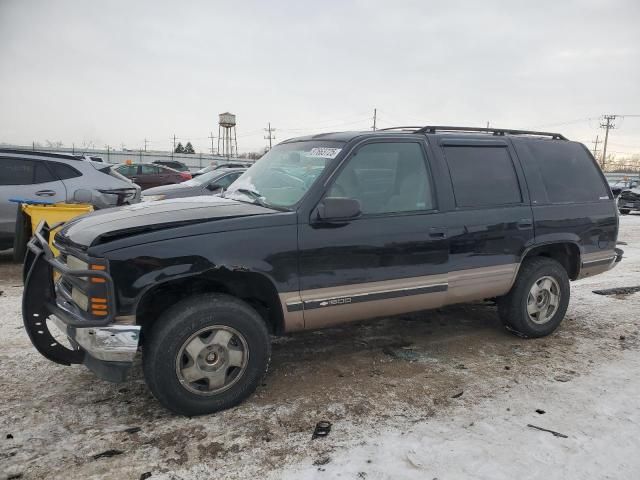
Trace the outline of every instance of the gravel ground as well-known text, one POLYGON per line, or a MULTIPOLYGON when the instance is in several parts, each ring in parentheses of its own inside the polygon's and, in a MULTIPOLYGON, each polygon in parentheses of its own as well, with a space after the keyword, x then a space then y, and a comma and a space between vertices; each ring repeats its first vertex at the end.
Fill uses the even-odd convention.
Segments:
POLYGON ((20 268, 0 256, 0 478, 128 479, 287 478, 554 478, 638 478, 640 441, 639 319, 640 293, 597 295, 592 290, 640 286, 640 216, 622 217, 620 238, 626 257, 620 266, 606 274, 572 283, 572 301, 564 323, 551 337, 524 341, 501 328, 494 306, 478 303, 274 339, 272 367, 264 383, 250 400, 229 411, 192 419, 176 417, 163 410, 145 388, 139 363, 127 384, 101 382, 82 366, 64 367, 48 362, 33 349, 22 326, 20 268), (314 425, 322 419, 333 423, 329 436, 312 440, 314 425), (528 427, 527 423, 560 432, 565 438, 528 427))

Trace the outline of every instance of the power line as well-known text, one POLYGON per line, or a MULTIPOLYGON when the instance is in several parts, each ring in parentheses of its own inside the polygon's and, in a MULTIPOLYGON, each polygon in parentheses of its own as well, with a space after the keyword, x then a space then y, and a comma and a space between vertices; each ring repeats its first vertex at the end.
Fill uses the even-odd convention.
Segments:
POLYGON ((275 138, 275 134, 274 133, 276 129, 271 127, 271 125, 269 121, 268 123, 268 127, 263 130, 268 134, 268 135, 264 137, 264 139, 268 139, 269 143, 269 150, 271 150, 272 146, 272 142, 275 138))
POLYGON ((603 147, 603 153, 601 162, 601 166, 604 171, 606 162, 607 144, 608 140, 609 130, 615 128, 615 124, 612 123, 616 119, 616 115, 604 115, 605 122, 601 123, 600 127, 605 129, 605 137, 603 147))
POLYGON ((599 136, 596 136, 596 138, 594 142, 591 142, 594 144, 593 153, 594 158, 598 159, 598 144, 600 143, 599 140, 599 136))
POLYGON ((214 139, 217 137, 214 137, 212 132, 210 132, 210 134, 208 138, 211 140, 211 153, 213 156, 214 152, 214 139))

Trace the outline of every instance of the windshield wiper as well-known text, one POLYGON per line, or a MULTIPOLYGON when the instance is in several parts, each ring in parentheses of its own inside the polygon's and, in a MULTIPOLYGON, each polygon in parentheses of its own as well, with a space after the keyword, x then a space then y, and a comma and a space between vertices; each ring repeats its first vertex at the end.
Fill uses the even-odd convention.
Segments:
POLYGON ((254 190, 246 188, 238 188, 230 193, 238 192, 249 196, 253 199, 253 203, 261 206, 265 208, 273 209, 281 211, 291 211, 287 208, 273 205, 267 202, 262 195, 258 192, 254 190))

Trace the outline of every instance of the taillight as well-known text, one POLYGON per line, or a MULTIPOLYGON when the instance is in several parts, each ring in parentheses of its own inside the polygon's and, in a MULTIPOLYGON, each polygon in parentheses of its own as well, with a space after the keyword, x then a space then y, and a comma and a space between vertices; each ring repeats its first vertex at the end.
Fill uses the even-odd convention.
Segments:
POLYGON ((185 180, 189 180, 192 179, 192 176, 190 172, 180 172, 181 177, 185 180))

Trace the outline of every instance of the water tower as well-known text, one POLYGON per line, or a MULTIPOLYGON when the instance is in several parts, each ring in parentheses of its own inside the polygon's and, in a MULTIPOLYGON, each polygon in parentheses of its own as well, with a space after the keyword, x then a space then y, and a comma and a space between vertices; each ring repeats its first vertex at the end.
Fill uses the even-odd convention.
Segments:
POLYGON ((237 156, 236 120, 236 115, 227 112, 219 114, 219 124, 218 147, 218 154, 228 158, 237 156), (222 150, 221 147, 221 141, 222 143, 222 150))

